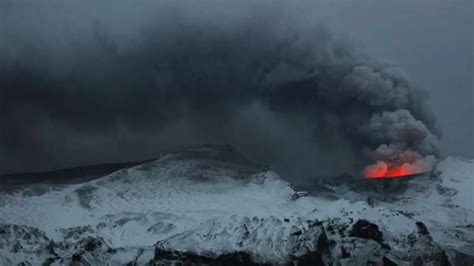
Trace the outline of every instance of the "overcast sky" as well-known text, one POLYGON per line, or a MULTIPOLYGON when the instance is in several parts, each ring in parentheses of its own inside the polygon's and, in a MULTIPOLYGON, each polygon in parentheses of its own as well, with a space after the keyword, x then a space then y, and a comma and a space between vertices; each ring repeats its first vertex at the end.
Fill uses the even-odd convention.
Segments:
POLYGON ((327 12, 323 19, 331 28, 340 33, 346 34, 364 46, 367 52, 376 58, 385 59, 398 65, 406 72, 415 83, 431 92, 430 102, 443 132, 442 147, 446 154, 474 157, 474 85, 473 81, 474 73, 473 66, 474 48, 473 37, 474 1, 422 0, 393 0, 371 1, 338 1, 330 6, 334 10, 327 12))
MULTIPOLYGON (((352 53, 354 45, 376 61, 385 61, 400 67, 415 85, 428 91, 431 97, 428 102, 442 132, 441 146, 443 154, 474 157, 473 1, 423 0, 394 0, 280 1, 232 1, 224 2, 202 1, 190 7, 185 2, 139 1, 133 5, 129 2, 109 1, 4 0, 0 2, 0 59, 5 70, 0 73, 0 117, 4 120, 0 126, 0 172, 41 170, 85 164, 154 158, 161 148, 179 143, 193 143, 218 140, 247 141, 245 145, 253 148, 266 141, 262 148, 268 154, 289 153, 278 160, 292 165, 288 158, 307 157, 309 166, 315 160, 342 161, 346 151, 319 154, 313 146, 297 142, 311 130, 306 121, 289 116, 276 118, 254 106, 242 109, 236 130, 256 138, 248 141, 230 127, 222 132, 219 123, 228 119, 213 97, 217 96, 228 109, 233 103, 228 100, 248 97, 239 89, 251 84, 272 60, 280 61, 280 46, 287 50, 287 39, 295 43, 282 60, 304 67, 311 56, 301 55, 315 50, 316 68, 329 62, 333 67, 350 58, 349 71, 355 65, 368 63, 357 59, 358 53, 352 53), (218 87, 225 83, 234 94, 222 96, 213 89, 199 94, 199 81, 205 86, 218 87), (185 119, 184 126, 168 125, 179 109, 185 119), (328 49, 334 53, 328 61, 316 55, 328 49), (308 49, 303 45, 307 38, 315 49, 308 49), (219 61, 224 58, 223 66, 232 69, 224 73, 219 61), (330 33, 318 29, 315 25, 323 25, 330 33), (350 39, 342 45, 336 39, 350 39), (179 78, 173 77, 174 72, 183 73, 179 78), (177 87, 174 92, 160 89, 177 87), (271 150, 276 144, 285 148, 271 150), (270 133, 274 134, 274 140, 266 137, 270 133), (218 75, 206 80, 206 75, 218 75), (175 96, 178 101, 166 101, 175 96), (280 143, 283 138, 292 140, 280 143), (279 29, 269 34, 271 28, 279 29), (238 127, 248 123, 245 129, 238 127)), ((431 119, 411 103, 404 107, 415 113, 431 129, 431 119)), ((295 95, 303 94, 284 103, 289 106, 307 98, 306 91, 295 87, 295 95)), ((319 69, 322 81, 332 81, 332 73, 319 69)), ((370 71, 380 71, 376 65, 359 73, 372 77, 370 71)), ((290 79, 297 76, 283 67, 281 71, 290 79)), ((398 78, 394 76, 391 84, 397 86, 398 78)), ((380 112, 377 106, 370 106, 371 111, 380 112)), ((309 84, 318 91, 320 85, 309 84)), ((273 98, 285 96, 274 93, 273 98)), ((355 146, 361 144, 351 139, 355 146)))

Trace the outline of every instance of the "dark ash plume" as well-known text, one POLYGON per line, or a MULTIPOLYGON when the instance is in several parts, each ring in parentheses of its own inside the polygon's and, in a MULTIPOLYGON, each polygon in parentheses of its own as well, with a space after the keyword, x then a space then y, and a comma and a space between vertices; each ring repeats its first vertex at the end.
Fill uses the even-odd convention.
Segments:
POLYGON ((227 6, 208 2, 183 4, 165 2, 141 4, 133 7, 122 3, 109 10, 99 6, 96 16, 85 13, 90 7, 78 5, 21 5, 12 3, 3 15, 0 60, 0 118, 2 122, 0 137, 2 168, 6 171, 27 168, 55 167, 79 162, 83 163, 99 160, 124 160, 154 156, 161 150, 182 145, 208 142, 233 144, 254 159, 263 160, 293 175, 338 173, 342 169, 349 171, 382 153, 397 156, 409 150, 421 158, 439 153, 432 115, 424 107, 424 97, 398 68, 371 60, 348 42, 334 37, 326 30, 307 18, 300 18, 294 10, 275 4, 234 4, 232 13, 227 6), (81 24, 74 24, 80 18, 81 24))

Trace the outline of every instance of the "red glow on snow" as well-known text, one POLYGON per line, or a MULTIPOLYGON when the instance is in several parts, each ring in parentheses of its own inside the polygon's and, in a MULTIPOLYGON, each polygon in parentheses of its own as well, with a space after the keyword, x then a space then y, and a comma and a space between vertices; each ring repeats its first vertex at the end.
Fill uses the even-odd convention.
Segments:
POLYGON ((380 161, 375 164, 366 167, 363 171, 363 176, 367 179, 390 178, 398 178, 402 177, 426 172, 426 169, 415 164, 405 163, 398 165, 391 165, 381 161, 380 161))

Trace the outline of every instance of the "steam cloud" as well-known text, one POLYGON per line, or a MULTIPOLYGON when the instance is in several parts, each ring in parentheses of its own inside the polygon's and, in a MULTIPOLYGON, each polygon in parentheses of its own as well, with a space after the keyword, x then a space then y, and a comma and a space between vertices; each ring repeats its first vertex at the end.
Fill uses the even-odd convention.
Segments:
POLYGON ((183 4, 163 2, 109 9, 97 6, 96 16, 85 13, 91 6, 59 5, 22 5, 11 2, 1 15, 0 70, 0 130, 1 167, 5 171, 63 166, 68 164, 101 160, 125 160, 156 155, 160 150, 178 145, 208 142, 231 143, 248 155, 275 165, 292 174, 307 172, 316 174, 358 169, 359 165, 396 157, 410 163, 419 163, 439 155, 437 135, 432 114, 424 107, 425 93, 414 87, 404 73, 394 66, 372 60, 348 41, 337 39, 308 17, 302 17, 282 3, 262 4, 248 2, 230 7, 208 2, 183 4))

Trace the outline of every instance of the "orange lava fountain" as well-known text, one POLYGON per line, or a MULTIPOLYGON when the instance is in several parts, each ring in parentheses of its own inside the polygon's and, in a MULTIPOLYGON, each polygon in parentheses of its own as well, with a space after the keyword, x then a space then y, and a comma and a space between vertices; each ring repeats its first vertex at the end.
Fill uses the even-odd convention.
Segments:
POLYGON ((427 172, 427 169, 416 164, 404 163, 400 165, 391 165, 381 161, 378 161, 377 163, 366 167, 363 171, 364 178, 369 179, 393 178, 398 178, 427 172))

